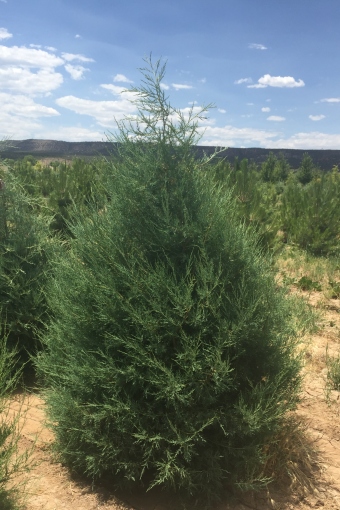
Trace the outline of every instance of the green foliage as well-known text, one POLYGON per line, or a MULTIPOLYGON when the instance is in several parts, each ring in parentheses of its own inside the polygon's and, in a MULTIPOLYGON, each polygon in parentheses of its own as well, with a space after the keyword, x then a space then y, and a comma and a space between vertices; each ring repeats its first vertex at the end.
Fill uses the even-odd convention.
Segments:
POLYGON ((329 280, 329 286, 331 290, 331 296, 329 296, 333 299, 339 299, 340 297, 340 281, 329 280))
POLYGON ((248 225, 255 229, 258 234, 261 244, 265 249, 274 251, 277 247, 278 218, 277 199, 276 189, 271 183, 263 182, 261 178, 261 174, 254 163, 249 163, 247 159, 244 159, 240 162, 236 159, 234 169, 227 163, 218 163, 213 170, 214 175, 217 181, 222 183, 226 189, 230 190, 236 202, 237 216, 248 225))
POLYGON ((8 398, 9 392, 13 390, 18 380, 19 374, 14 372, 17 365, 16 354, 13 350, 7 351, 7 339, 4 332, 3 323, 1 323, 0 338, 0 506, 1 510, 18 510, 21 508, 22 492, 23 487, 13 483, 14 476, 27 470, 29 452, 18 454, 18 443, 20 432, 18 427, 19 419, 19 415, 12 417, 9 416, 8 398))
POLYGON ((289 286, 294 285, 301 289, 301 290, 308 291, 319 291, 323 290, 319 282, 315 281, 313 281, 313 279, 306 275, 304 275, 298 279, 295 277, 291 276, 287 276, 285 272, 282 272, 282 282, 285 286, 289 286))
POLYGON ((286 181, 291 170, 288 163, 281 153, 278 158, 273 154, 275 153, 270 152, 267 158, 261 166, 260 173, 261 180, 266 183, 273 183, 284 182, 286 181))
POLYGON ((339 391, 340 389, 340 353, 335 357, 330 357, 328 354, 328 347, 327 345, 326 358, 326 363, 328 371, 327 372, 327 376, 329 388, 332 389, 339 391))
POLYGON ((339 249, 340 217, 340 174, 336 172, 330 172, 314 179, 305 186, 298 184, 293 176, 288 179, 287 184, 281 198, 282 203, 281 208, 282 227, 289 242, 293 242, 302 248, 315 255, 328 255, 337 254, 339 249))
POLYGON ((55 214, 52 224, 53 229, 64 234, 64 235, 69 233, 68 223, 72 216, 74 208, 84 211, 88 206, 96 203, 98 208, 104 203, 103 191, 99 189, 102 176, 102 165, 98 162, 88 163, 76 157, 71 164, 61 163, 52 167, 43 169, 40 180, 44 195, 47 197, 47 205, 55 214))
POLYGON ((68 163, 66 162, 56 161, 44 166, 32 156, 27 156, 22 160, 16 161, 11 164, 12 171, 18 178, 26 193, 33 197, 38 198, 44 197, 45 209, 50 211, 54 217, 50 228, 66 237, 69 233, 68 224, 72 216, 73 210, 75 208, 85 211, 88 205, 96 204, 99 209, 105 200, 105 196, 101 187, 101 182, 103 178, 103 162, 98 160, 90 162, 77 158, 68 163))
POLYGON ((14 349, 18 348, 24 362, 28 356, 36 351, 38 341, 37 332, 42 326, 45 318, 46 308, 44 293, 47 268, 47 252, 53 249, 55 244, 48 238, 49 230, 48 219, 40 213, 41 204, 27 195, 17 180, 8 169, 3 169, 2 177, 5 184, 5 189, 0 190, 0 314, 5 322, 5 332, 8 337, 8 346, 14 349))
POLYGON ((308 153, 304 153, 302 161, 300 166, 297 172, 297 177, 300 183, 304 185, 310 183, 315 175, 316 171, 313 161, 311 157, 308 153))
POLYGON ((283 293, 277 288, 269 263, 262 255, 255 234, 239 221, 234 199, 224 187, 216 184, 206 160, 195 161, 190 147, 196 142, 198 120, 205 110, 196 116, 193 109, 186 118, 170 105, 161 86, 165 68, 148 60, 141 87, 134 90, 140 119, 120 124, 118 140, 121 144, 118 160, 109 166, 107 188, 108 200, 103 210, 80 215, 73 227, 69 250, 55 262, 55 276, 48 288, 48 301, 53 314, 44 337, 46 350, 39 355, 36 366, 48 388, 46 395, 49 413, 57 439, 56 447, 63 461, 73 469, 94 478, 110 476, 114 486, 140 484, 150 487, 160 485, 208 503, 219 498, 227 486, 256 487, 269 480, 262 472, 266 459, 265 446, 281 428, 286 412, 294 408, 298 399, 301 363, 296 355, 295 331, 291 324, 292 310, 283 293))
POLYGON ((274 180, 275 167, 277 162, 275 155, 271 152, 264 163, 262 164, 261 171, 261 177, 264 183, 265 182, 273 182, 274 180))
POLYGON ((287 179, 291 171, 290 165, 289 164, 282 154, 279 154, 279 157, 277 158, 274 170, 273 177, 273 181, 276 182, 285 182, 287 179))
POLYGON ((297 286, 303 290, 308 291, 321 291, 322 289, 321 284, 320 286, 319 282, 314 281, 310 278, 309 277, 304 275, 297 282, 297 286))

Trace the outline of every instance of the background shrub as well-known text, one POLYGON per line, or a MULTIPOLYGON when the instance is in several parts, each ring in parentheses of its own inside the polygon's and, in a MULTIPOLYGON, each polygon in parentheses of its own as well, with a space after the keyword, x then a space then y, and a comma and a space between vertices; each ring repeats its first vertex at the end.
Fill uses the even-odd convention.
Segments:
POLYGON ((67 239, 69 233, 68 224, 74 208, 82 211, 86 211, 87 206, 96 204, 99 209, 105 197, 101 184, 105 162, 101 160, 86 161, 76 157, 71 161, 54 161, 44 165, 31 156, 26 156, 21 160, 7 162, 9 167, 20 183, 26 194, 44 204, 44 211, 53 217, 50 225, 52 233, 58 233, 67 239))
POLYGON ((283 229, 289 242, 295 243, 300 247, 315 255, 337 255, 339 251, 340 219, 340 173, 336 170, 322 175, 313 179, 310 183, 304 186, 297 183, 294 175, 289 179, 281 198, 282 202, 281 209, 282 223, 283 229))
POLYGON ((42 203, 31 197, 25 192, 20 183, 9 170, 3 167, 0 175, 5 186, 0 192, 0 312, 4 324, 5 332, 8 337, 7 342, 8 347, 13 349, 17 348, 23 361, 27 360, 29 355, 35 353, 39 341, 37 332, 42 328, 45 319, 46 307, 44 289, 47 273, 47 253, 58 245, 49 238, 49 224, 52 218, 41 212, 42 203))
MULTIPOLYGON (((275 186, 270 182, 263 180, 262 174, 254 163, 249 163, 247 159, 243 159, 240 163, 236 158, 233 168, 229 163, 224 161, 220 162, 212 167, 212 172, 216 180, 230 190, 235 200, 236 211, 241 221, 255 229, 262 247, 267 250, 274 251, 278 248, 278 240, 277 236, 279 225, 278 197, 275 186)), ((268 166, 270 166, 273 156, 270 154, 268 166)), ((274 165, 278 162, 275 157, 274 165)))

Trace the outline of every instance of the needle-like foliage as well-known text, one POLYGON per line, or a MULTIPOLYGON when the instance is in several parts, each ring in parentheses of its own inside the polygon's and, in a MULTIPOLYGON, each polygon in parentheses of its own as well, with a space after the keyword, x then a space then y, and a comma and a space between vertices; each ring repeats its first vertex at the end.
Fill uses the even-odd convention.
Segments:
POLYGON ((121 142, 118 159, 108 165, 107 203, 101 211, 79 218, 72 228, 73 238, 68 252, 55 262, 55 276, 48 289, 48 301, 53 314, 44 339, 46 350, 37 361, 40 373, 48 387, 47 402, 62 459, 73 469, 93 477, 109 476, 113 485, 142 483, 148 488, 159 485, 208 503, 221 496, 226 488, 236 484, 246 489, 267 482, 261 471, 265 461, 265 445, 281 426, 285 413, 297 404, 300 365, 295 353, 295 336, 291 326, 289 305, 276 285, 268 262, 262 255, 255 235, 238 221, 232 196, 212 178, 206 160, 195 161, 191 146, 197 142, 200 122, 206 110, 191 109, 188 116, 170 105, 162 87, 165 67, 148 59, 141 87, 132 90, 139 115, 121 124, 117 140, 121 142))
POLYGON ((0 227, 0 312, 4 325, 4 332, 7 336, 7 345, 9 349, 18 350, 22 362, 26 362, 30 355, 34 355, 39 345, 38 332, 43 326, 46 315, 46 304, 44 294, 44 288, 47 272, 47 251, 53 251, 55 244, 49 238, 49 223, 52 219, 40 213, 41 202, 29 197, 18 180, 7 167, 3 164, 0 170, 0 227))

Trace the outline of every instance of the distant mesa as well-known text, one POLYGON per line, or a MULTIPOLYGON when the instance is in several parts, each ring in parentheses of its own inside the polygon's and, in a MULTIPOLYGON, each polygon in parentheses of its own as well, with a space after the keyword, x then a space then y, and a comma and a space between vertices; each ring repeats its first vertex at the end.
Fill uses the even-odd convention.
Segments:
MULTIPOLYGON (((1 153, 1 158, 16 159, 20 159, 27 155, 32 155, 38 159, 42 158, 71 159, 75 157, 86 158, 90 158, 102 156, 108 156, 115 153, 118 144, 111 142, 71 142, 48 140, 29 139, 27 140, 10 140, 7 148, 6 145, 1 153)), ((338 165, 340 168, 340 150, 316 150, 282 149, 246 148, 228 148, 218 155, 224 157, 232 163, 236 157, 240 160, 246 158, 250 161, 260 164, 266 160, 270 152, 274 153, 276 156, 283 155, 293 169, 300 166, 304 153, 308 152, 316 166, 323 170, 329 170, 334 166, 338 165)), ((208 146, 196 146, 192 148, 198 158, 205 154, 209 156, 215 151, 216 147, 208 146)))

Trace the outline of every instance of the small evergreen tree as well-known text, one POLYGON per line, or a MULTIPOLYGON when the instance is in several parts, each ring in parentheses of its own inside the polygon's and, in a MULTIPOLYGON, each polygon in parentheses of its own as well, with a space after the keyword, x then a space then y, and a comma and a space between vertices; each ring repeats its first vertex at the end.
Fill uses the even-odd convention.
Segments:
POLYGON ((36 352, 37 345, 40 344, 38 337, 38 331, 42 326, 46 316, 46 305, 44 292, 47 270, 47 252, 53 249, 55 245, 49 238, 49 223, 52 219, 40 213, 41 204, 25 193, 20 183, 6 167, 2 166, 0 174, 1 179, 0 200, 0 314, 4 323, 4 334, 6 334, 8 347, 19 351, 22 360, 27 361, 28 357, 36 352))
POLYGON ((268 263, 259 250, 256 236, 237 220, 234 201, 224 187, 218 186, 204 159, 197 162, 192 155, 192 146, 197 140, 198 121, 204 110, 197 116, 191 111, 188 118, 170 105, 161 86, 165 70, 159 61, 154 65, 148 59, 141 87, 133 90, 139 117, 121 124, 118 140, 121 144, 118 160, 108 167, 108 200, 103 210, 78 219, 72 228, 70 248, 56 263, 56 274, 48 289, 48 300, 53 314, 44 339, 46 349, 36 362, 48 389, 46 396, 49 412, 56 436, 56 446, 63 460, 73 469, 93 477, 110 476, 113 485, 141 483, 148 487, 160 485, 209 502, 222 496, 224 489, 234 484, 247 489, 264 482, 265 446, 281 427, 286 411, 295 408, 298 396, 300 364, 295 354, 295 336, 289 320, 291 312, 287 301, 277 288, 268 263))
POLYGON ((313 161, 311 157, 308 153, 304 153, 302 161, 300 166, 297 172, 297 176, 300 183, 304 185, 305 185, 312 181, 314 175, 316 170, 313 161))
POLYGON ((261 167, 261 172, 260 172, 263 182, 274 182, 275 178, 275 169, 277 165, 277 159, 274 153, 270 152, 267 158, 261 167))
MULTIPOLYGON (((236 201, 235 204, 239 218, 247 225, 251 225, 257 232, 261 245, 267 250, 275 250, 277 247, 278 218, 277 195, 275 187, 271 182, 263 182, 259 170, 254 162, 248 163, 248 159, 243 159, 238 165, 238 170, 235 169, 228 171, 222 180, 217 173, 216 177, 230 190, 236 201)), ((219 164, 216 169, 219 170, 219 164)))
POLYGON ((290 166, 288 162, 282 153, 280 153, 279 157, 278 157, 276 162, 273 176, 274 178, 274 182, 285 182, 287 179, 291 170, 290 166))
POLYGON ((288 241, 296 244, 314 255, 330 256, 339 254, 340 234, 340 174, 336 171, 332 171, 314 179, 303 187, 293 175, 288 179, 286 187, 281 198, 281 212, 282 228, 288 241))

